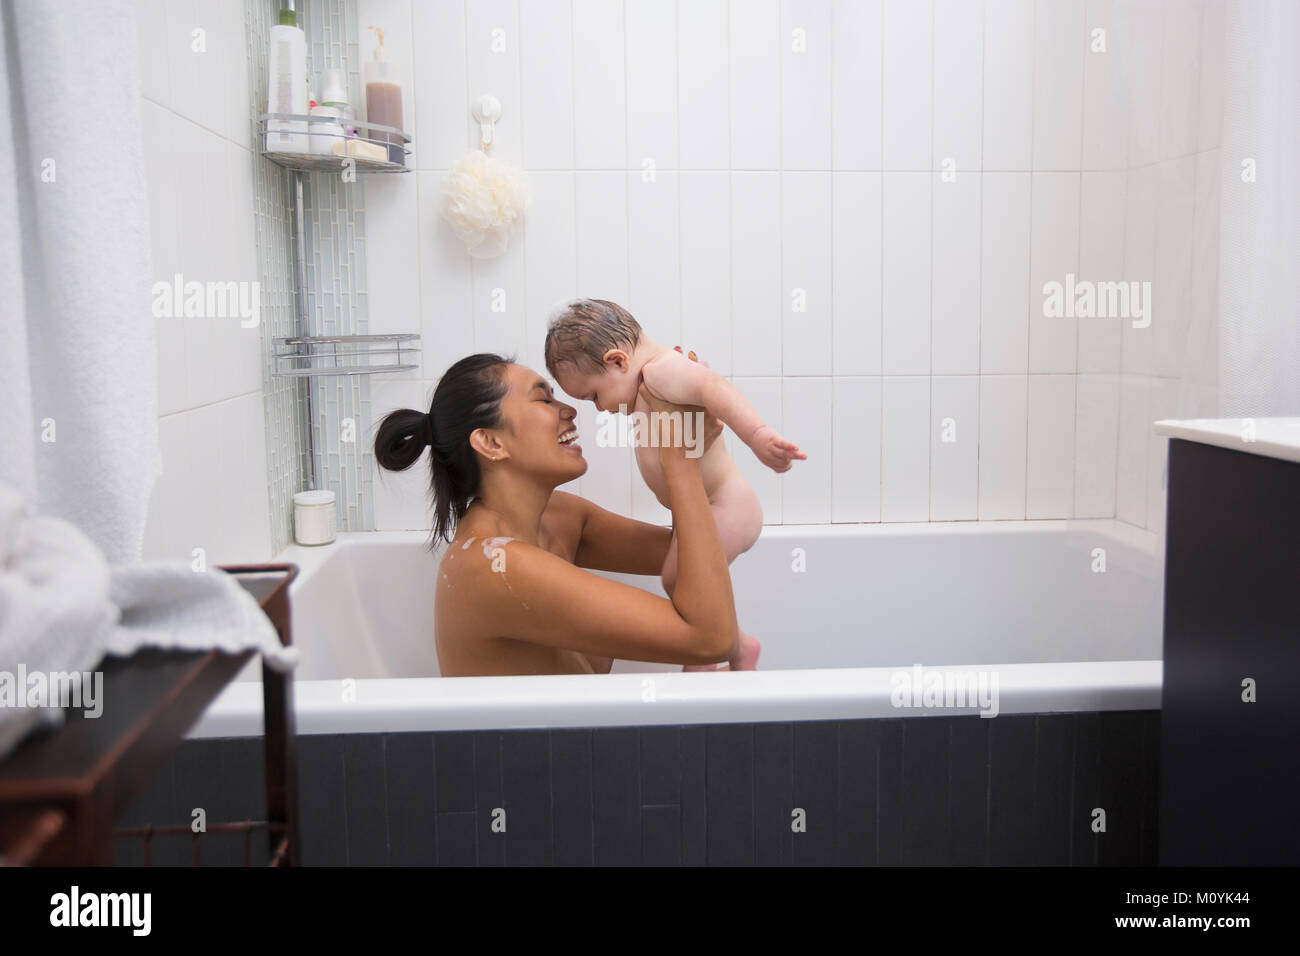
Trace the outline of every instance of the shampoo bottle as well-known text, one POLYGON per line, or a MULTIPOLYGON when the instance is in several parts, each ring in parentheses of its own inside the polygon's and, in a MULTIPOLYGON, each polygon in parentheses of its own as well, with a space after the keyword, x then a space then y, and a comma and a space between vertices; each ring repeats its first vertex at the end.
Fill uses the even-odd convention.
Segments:
MULTIPOLYGON (((309 111, 305 34, 297 25, 294 10, 280 10, 279 24, 271 28, 268 51, 268 113, 306 115, 309 111)), ((303 120, 272 120, 267 121, 266 150, 274 152, 308 152, 307 122, 303 120)))
MULTIPOLYGON (((384 46, 382 29, 370 26, 377 33, 378 43, 372 59, 366 62, 364 71, 365 89, 366 122, 403 130, 402 89, 393 65, 389 60, 384 46)), ((398 135, 380 131, 368 130, 367 135, 374 143, 387 144, 388 162, 405 165, 405 147, 398 135)))

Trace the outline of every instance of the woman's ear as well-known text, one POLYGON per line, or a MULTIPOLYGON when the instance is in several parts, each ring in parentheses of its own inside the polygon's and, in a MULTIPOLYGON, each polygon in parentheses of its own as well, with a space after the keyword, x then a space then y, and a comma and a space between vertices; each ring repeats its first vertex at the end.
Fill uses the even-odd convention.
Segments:
POLYGON ((493 461, 498 461, 510 457, 495 432, 480 427, 472 432, 469 439, 472 448, 479 454, 493 461))

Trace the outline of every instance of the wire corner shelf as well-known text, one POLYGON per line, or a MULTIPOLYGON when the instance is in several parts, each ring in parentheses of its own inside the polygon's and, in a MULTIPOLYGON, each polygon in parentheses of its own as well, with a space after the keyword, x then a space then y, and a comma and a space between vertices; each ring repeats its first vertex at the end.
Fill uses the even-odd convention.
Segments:
POLYGON ((409 163, 411 136, 398 128, 347 118, 288 113, 263 113, 258 116, 261 155, 281 167, 295 170, 340 172, 349 163, 359 173, 407 173, 412 171, 409 163), (345 128, 368 131, 369 135, 349 134, 345 128), (384 152, 387 158, 382 160, 372 156, 376 149, 384 152), (301 149, 289 148, 295 145, 306 147, 301 149))
POLYGON ((419 341, 421 335, 410 333, 327 336, 300 336, 275 339, 274 376, 304 378, 337 375, 368 375, 419 369, 419 364, 410 360, 412 355, 419 356, 420 350, 411 344, 419 341), (383 364, 369 364, 373 356, 393 356, 393 361, 383 364))

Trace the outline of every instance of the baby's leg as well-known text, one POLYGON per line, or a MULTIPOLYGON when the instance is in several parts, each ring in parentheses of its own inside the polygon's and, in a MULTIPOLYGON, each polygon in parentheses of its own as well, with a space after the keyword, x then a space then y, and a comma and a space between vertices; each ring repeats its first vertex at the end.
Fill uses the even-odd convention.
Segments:
MULTIPOLYGON (((751 547, 761 533, 762 513, 757 497, 747 483, 737 478, 724 484, 711 498, 710 506, 728 564, 751 547)), ((742 631, 740 635, 740 654, 729 666, 735 670, 754 670, 762 647, 756 639, 742 631)), ((671 599, 676 582, 677 568, 677 536, 674 532, 662 574, 662 585, 671 599)), ((683 671, 704 671, 717 669, 717 665, 691 665, 683 667, 683 671)))

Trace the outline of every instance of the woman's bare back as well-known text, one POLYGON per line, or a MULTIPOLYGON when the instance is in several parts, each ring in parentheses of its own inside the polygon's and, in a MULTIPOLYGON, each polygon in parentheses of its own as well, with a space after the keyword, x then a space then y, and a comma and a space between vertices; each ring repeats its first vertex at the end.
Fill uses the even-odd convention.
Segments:
MULTIPOLYGON (((494 626, 493 607, 500 602, 500 582, 509 586, 509 567, 506 546, 515 540, 501 535, 494 517, 470 509, 445 553, 438 572, 435 617, 436 646, 441 674, 446 677, 475 675, 588 674, 597 672, 591 659, 579 652, 515 639, 494 626)), ((564 503, 564 496, 555 494, 543 517, 538 546, 572 564, 575 560, 581 533, 581 522, 564 503)))

